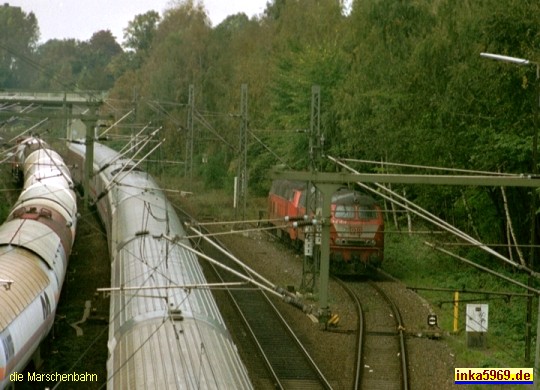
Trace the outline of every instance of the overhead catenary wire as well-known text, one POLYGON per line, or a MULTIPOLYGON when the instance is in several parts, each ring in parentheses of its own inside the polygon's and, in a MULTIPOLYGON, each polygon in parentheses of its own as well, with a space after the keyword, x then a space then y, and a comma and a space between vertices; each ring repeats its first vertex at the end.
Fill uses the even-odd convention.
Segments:
POLYGON ((162 237, 168 240, 175 245, 177 245, 189 251, 206 260, 212 264, 226 271, 231 273, 236 276, 245 281, 253 284, 263 290, 267 292, 280 298, 282 298, 282 294, 281 294, 270 287, 231 268, 221 263, 201 252, 182 242, 181 243, 181 239, 186 239, 183 237, 177 237, 179 236, 171 237, 165 235, 162 237))
MULTIPOLYGON (((125 172, 122 170, 118 173, 124 173, 124 174, 121 178, 117 179, 116 178, 111 179, 111 183, 114 179, 117 183, 122 180, 136 168, 140 165, 141 162, 145 161, 146 157, 150 155, 165 142, 165 139, 161 141, 155 146, 145 155, 132 166, 125 172)), ((130 160, 133 161, 133 159, 130 160)))
POLYGON ((139 164, 145 160, 145 158, 152 154, 153 152, 165 142, 165 140, 162 140, 147 153, 142 159, 137 162, 126 171, 121 170, 112 178, 111 178, 110 182, 107 186, 97 197, 95 201, 96 203, 107 194, 114 185, 118 185, 120 181, 133 171, 139 164), (123 172, 124 174, 122 177, 118 178, 123 172))
POLYGON ((225 225, 230 224, 236 225, 237 224, 262 223, 275 222, 284 221, 284 219, 282 218, 276 218, 272 219, 258 219, 254 220, 232 221, 226 221, 204 222, 198 222, 196 223, 199 227, 200 226, 225 225))
MULTIPOLYGON (((257 272, 252 268, 248 266, 228 251, 204 234, 200 230, 196 230, 194 226, 190 226, 189 229, 197 234, 197 238, 198 237, 202 238, 214 247, 227 256, 234 262, 239 265, 251 275, 256 277, 263 282, 277 291, 279 290, 277 286, 273 283, 257 272)), ((288 294, 291 296, 293 294, 288 294)))
MULTIPOLYGON (((436 250, 453 257, 465 263, 497 277, 501 278, 510 283, 515 284, 532 292, 538 294, 539 291, 520 282, 474 262, 451 252, 443 249, 429 242, 425 242, 425 244, 436 250)), ((517 268, 525 271, 536 277, 539 275, 526 267, 522 267, 511 262, 509 262, 517 268)), ((487 250, 486 245, 474 239, 468 244, 478 246, 484 250, 487 250)), ((415 211, 412 211, 416 214, 430 222, 435 223, 432 219, 431 221, 428 216, 422 215, 415 211)), ((370 187, 364 185, 362 187, 367 189, 371 192, 378 193, 370 187)), ((393 202, 395 200, 382 194, 377 194, 393 202)), ((487 251, 500 258, 497 253, 490 250, 487 251)), ((384 186, 378 185, 380 190, 384 191, 384 186)), ((461 237, 458 233, 459 232, 456 228, 457 232, 449 231, 461 237)), ((400 204, 403 208, 405 206, 396 201, 396 204, 400 204)), ((346 168, 350 170, 350 167, 346 168)), ((392 192, 386 190, 390 193, 392 192)))
MULTIPOLYGON (((160 160, 146 159, 146 162, 151 163, 167 164, 174 165, 184 165, 187 164, 183 161, 164 160, 160 160)), ((133 159, 133 161, 138 161, 138 159, 133 159)))
MULTIPOLYGON (((128 154, 130 152, 140 144, 137 140, 139 140, 140 135, 148 128, 150 127, 151 123, 150 121, 149 123, 142 127, 143 128, 134 135, 136 136, 131 136, 128 138, 130 141, 134 138, 136 141, 134 145, 133 142, 126 143, 126 144, 120 149, 119 154, 124 156, 126 149, 128 154)), ((157 129, 153 131, 158 131, 162 129, 162 127, 157 128, 159 129, 157 129)), ((154 133, 153 132, 148 135, 146 136, 150 136, 154 133)))
MULTIPOLYGON (((168 255, 164 256, 161 260, 160 264, 151 267, 146 260, 133 254, 134 257, 139 259, 144 264, 149 267, 150 275, 152 275, 156 272, 161 275, 170 283, 175 283, 168 275, 164 274, 161 270, 158 272, 162 264, 167 261, 168 255)), ((141 295, 137 292, 144 287, 138 288, 136 286, 137 293, 132 295, 131 300, 135 297, 146 297, 164 299, 166 303, 166 307, 170 307, 168 293, 173 286, 169 285, 169 289, 165 290, 167 295, 150 296, 146 295, 141 295)), ((172 327, 176 329, 176 325, 170 309, 168 309, 168 315, 163 319, 169 319, 171 323, 172 327)), ((191 293, 192 289, 183 288, 187 293, 183 300, 177 304, 178 308, 183 302, 187 300, 191 293)), ((200 355, 200 361, 201 365, 205 349, 205 345, 201 341, 201 347, 199 351, 200 355)), ((183 349, 178 336, 181 332, 175 331, 177 345, 179 350, 183 349)), ((125 364, 124 362, 107 380, 107 382, 114 377, 125 364)), ((195 320, 195 326, 199 334, 203 334, 199 323, 195 320)), ((127 360, 131 360, 135 355, 139 348, 130 355, 127 360)), ((163 238, 163 234, 161 237, 151 237, 154 239, 159 239, 163 238)), ((144 343, 148 342, 151 338, 147 338, 144 343)), ((212 375, 216 374, 211 369, 212 375)), ((124 310, 127 306, 127 302, 124 308, 124 310)), ((186 369, 185 365, 181 366, 186 369)), ((170 249, 174 248, 174 244, 170 249)), ((154 287, 150 287, 151 290, 154 287)), ((141 251, 140 253, 145 253, 141 251)))
POLYGON ((290 168, 290 165, 284 160, 280 157, 274 152, 258 137, 251 131, 248 128, 248 133, 261 145, 262 145, 264 149, 271 153, 274 157, 288 168, 290 168))
POLYGON ((231 144, 222 136, 216 131, 213 128, 204 117, 199 112, 195 111, 195 119, 196 119, 206 128, 213 134, 217 137, 232 150, 236 152, 238 151, 236 147, 231 144))
MULTIPOLYGON (((404 208, 410 211, 429 222, 457 236, 466 241, 477 245, 477 247, 507 263, 518 269, 537 277, 539 276, 536 272, 528 267, 515 262, 502 255, 464 232, 438 217, 417 205, 395 192, 390 190, 385 186, 378 183, 374 183, 378 189, 390 194, 393 196, 389 196, 377 191, 364 183, 357 182, 358 185, 390 201, 395 203, 404 208)), ((331 161, 354 173, 358 174, 359 172, 335 158, 330 156, 327 156, 331 161)))
POLYGON ((3 110, 8 110, 13 108, 18 107, 18 104, 14 103, 10 104, 6 104, 2 103, 1 105, 0 103, 0 110, 5 111, 3 110))
MULTIPOLYGON (((260 227, 255 228, 232 230, 219 232, 207 233, 204 235, 207 237, 211 237, 228 235, 235 234, 240 234, 252 232, 258 232, 265 231, 274 230, 286 227, 287 225, 278 226, 280 225, 276 226, 260 227)), ((185 238, 190 239, 197 238, 200 236, 194 235, 187 235, 185 238)))
MULTIPOLYGON (((59 176, 60 175, 64 178, 71 188, 73 187, 73 183, 71 178, 67 176, 66 175, 62 169, 58 166, 56 161, 53 158, 50 153, 50 149, 44 147, 42 141, 38 138, 36 138, 41 149, 47 156, 52 163, 59 172, 59 176)), ((44 178, 38 178, 38 180, 42 180, 44 178)), ((65 165, 67 169, 67 167, 64 162, 64 167, 65 165)))
POLYGON ((8 154, 7 155, 4 159, 0 160, 0 164, 2 164, 4 163, 13 157, 13 155, 11 154, 14 149, 15 151, 18 147, 18 145, 14 145, 14 146, 8 149, 1 152, 0 155, 4 154, 8 154))
POLYGON ((407 289, 414 291, 444 292, 455 292, 467 294, 473 294, 486 296, 487 295, 493 295, 505 297, 528 297, 532 295, 529 293, 521 293, 506 291, 497 291, 479 290, 469 289, 464 287, 460 288, 429 287, 406 286, 407 289))
POLYGON ((520 174, 506 173, 486 171, 476 170, 471 170, 455 168, 438 167, 434 166, 429 166, 410 164, 399 163, 385 162, 369 160, 346 158, 339 158, 340 161, 363 163, 375 165, 382 165, 399 167, 403 167, 428 170, 432 170, 452 172, 457 172, 466 173, 487 175, 500 176, 520 176, 520 174))
POLYGON ((130 184, 122 183, 121 186, 126 187, 140 189, 146 191, 162 191, 168 193, 175 193, 179 194, 184 197, 193 194, 192 192, 180 190, 172 189, 167 189, 155 187, 145 186, 139 186, 130 184))
POLYGON ((16 140, 16 139, 21 137, 27 133, 38 127, 42 124, 46 122, 50 118, 45 118, 21 133, 7 141, 8 144, 11 143, 16 140))
MULTIPOLYGON (((160 114, 163 114, 168 118, 177 126, 183 128, 182 124, 175 118, 165 109, 161 106, 160 102, 156 101, 152 101, 144 100, 149 107, 160 114)), ((179 106, 183 106, 180 103, 179 106)))
MULTIPOLYGON (((137 152, 129 159, 133 161, 137 155, 163 127, 159 127, 159 128, 155 130, 151 133, 144 137, 138 140, 135 145, 131 145, 131 147, 127 148, 128 144, 123 147, 117 155, 101 167, 101 168, 96 174, 103 171, 107 168, 112 164, 121 159, 126 155, 131 152, 131 150, 138 147, 137 152)), ((138 134, 145 130, 148 127, 144 127, 138 134)))
MULTIPOLYGON (((536 244, 535 245, 527 244, 501 244, 487 243, 489 244, 484 244, 490 247, 515 248, 530 248, 532 247, 536 248, 540 248, 540 245, 536 244)), ((478 245, 470 243, 456 242, 436 242, 437 245, 444 246, 451 246, 474 247, 478 246, 478 245)))
MULTIPOLYGON (((136 259, 138 260, 149 268, 150 273, 156 273, 170 282, 173 283, 174 281, 170 279, 170 276, 163 272, 159 270, 155 267, 149 264, 146 260, 135 253, 131 251, 126 248, 122 249, 124 250, 136 259)), ((158 205, 153 205, 153 207, 155 207, 159 208, 163 211, 166 209, 158 205)), ((131 282, 128 279, 127 283, 131 282)), ((122 191, 120 187, 119 191, 122 191)))
POLYGON ((520 282, 500 273, 492 270, 456 254, 442 248, 432 243, 426 241, 424 244, 440 252, 448 255, 458 259, 461 261, 490 274, 494 275, 509 282, 525 289, 537 295, 540 294, 540 290, 520 282))
POLYGON ((114 123, 105 130, 99 135, 100 138, 103 137, 112 129, 126 118, 133 113, 133 110, 130 110, 129 112, 124 115, 114 123))

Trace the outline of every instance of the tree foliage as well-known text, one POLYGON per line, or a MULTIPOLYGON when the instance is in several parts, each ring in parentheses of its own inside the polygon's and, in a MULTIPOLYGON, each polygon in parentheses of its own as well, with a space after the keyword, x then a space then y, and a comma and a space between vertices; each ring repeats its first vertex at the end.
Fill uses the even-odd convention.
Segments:
POLYGON ((127 27, 124 31, 124 39, 123 46, 129 50, 125 54, 126 58, 125 60, 126 66, 136 69, 141 67, 146 58, 153 42, 158 25, 161 18, 156 11, 148 11, 147 13, 136 16, 133 21, 129 22, 127 27))
POLYGON ((117 57, 121 56, 123 52, 121 47, 115 40, 112 34, 109 30, 95 32, 88 42, 81 42, 73 39, 59 40, 50 40, 39 46, 34 54, 35 67, 34 72, 38 75, 33 87, 42 90, 72 90, 76 89, 95 90, 109 90, 114 85, 115 79, 114 69, 111 65, 117 57))
POLYGON ((19 7, 12 7, 5 3, 0 9, 0 88, 14 88, 20 86, 28 86, 32 80, 32 74, 28 63, 32 56, 39 34, 38 24, 35 15, 31 12, 27 14, 19 7))
POLYGON ((67 40, 50 40, 44 44, 39 46, 36 54, 39 59, 42 71, 37 73, 37 79, 34 88, 41 90, 70 90, 74 88, 77 83, 78 77, 84 66, 80 54, 79 43, 73 39, 67 40))
MULTIPOLYGON (((165 149, 165 158, 185 159, 188 91, 191 84, 195 87, 194 154, 213 156, 209 165, 199 170, 210 181, 217 181, 215 173, 232 175, 237 165, 241 84, 247 84, 250 139, 248 158, 253 192, 264 193, 268 185, 266 173, 271 165, 282 162, 296 168, 307 169, 308 136, 305 132, 310 126, 311 86, 321 86, 321 130, 325 138, 325 153, 341 157, 476 170, 520 173, 532 171, 531 142, 539 124, 535 122, 538 100, 538 85, 534 66, 521 66, 482 59, 479 52, 491 52, 540 61, 540 3, 528 0, 436 0, 353 0, 351 12, 345 15, 341 0, 270 0, 261 16, 250 18, 244 14, 232 15, 213 28, 201 3, 193 0, 176 0, 162 16, 153 11, 135 17, 125 29, 124 54, 107 32, 100 32, 88 42, 49 41, 34 52, 50 73, 40 72, 35 85, 44 88, 56 87, 55 79, 85 88, 112 88, 110 94, 125 108, 136 108, 137 122, 161 124, 168 139, 165 149)), ((468 229, 472 215, 479 235, 503 242, 506 229, 501 196, 498 190, 449 188, 443 190, 409 185, 407 195, 468 229), (464 206, 464 193, 469 202, 464 206)), ((528 205, 530 198, 526 191, 509 189, 510 208, 522 243, 527 242, 528 205)), ((15 12, 10 16, 0 7, 1 29, 15 18, 27 34, 15 44, 33 54, 37 28, 34 16, 15 12)), ((17 79, 4 73, 12 64, 4 51, 0 61, 0 86, 13 85, 17 79)), ((418 171, 395 168, 399 172, 414 173, 418 171)))
POLYGON ((120 45, 116 42, 112 33, 108 30, 95 32, 88 43, 84 42, 80 44, 80 56, 82 57, 83 69, 82 69, 77 83, 79 88, 90 90, 109 90, 113 85, 115 80, 112 70, 109 65, 114 58, 122 54, 123 51, 120 45))

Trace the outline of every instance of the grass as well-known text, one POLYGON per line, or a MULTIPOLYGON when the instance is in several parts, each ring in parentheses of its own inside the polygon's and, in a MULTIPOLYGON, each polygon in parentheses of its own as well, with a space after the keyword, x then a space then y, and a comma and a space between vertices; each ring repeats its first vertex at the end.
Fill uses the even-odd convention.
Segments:
MULTIPOLYGON (((459 293, 458 330, 454 332, 454 295, 453 291, 441 292, 424 290, 417 292, 429 302, 438 316, 440 326, 446 334, 445 339, 455 350, 458 366, 467 367, 532 367, 532 362, 525 362, 526 298, 493 295, 486 292, 526 293, 525 289, 521 288, 428 247, 423 241, 444 241, 450 238, 445 236, 427 236, 399 234, 390 230, 386 236, 385 249, 386 256, 383 268, 410 287, 435 288, 445 288, 453 290, 470 290, 481 291, 487 293, 459 293), (465 331, 466 303, 489 303, 489 310, 487 340, 487 349, 476 349, 467 347, 467 336, 465 331)), ((522 283, 526 283, 526 278, 502 265, 500 261, 486 256, 476 250, 469 249, 466 257, 482 264, 522 283)), ((536 328, 537 305, 534 301, 532 324, 534 331, 536 328)), ((534 343, 530 348, 534 359, 534 343)))
MULTIPOLYGON (((243 209, 243 205, 239 205, 237 209, 233 209, 234 199, 232 187, 227 190, 209 189, 199 182, 194 181, 192 182, 182 177, 175 177, 169 176, 158 179, 162 188, 191 193, 191 195, 183 196, 178 192, 170 192, 166 195, 175 203, 180 204, 201 220, 207 218, 218 219, 224 221, 231 221, 242 220, 243 209)), ((262 198, 252 197, 248 195, 246 204, 245 217, 246 220, 258 219, 261 211, 266 212, 266 199, 262 198)))

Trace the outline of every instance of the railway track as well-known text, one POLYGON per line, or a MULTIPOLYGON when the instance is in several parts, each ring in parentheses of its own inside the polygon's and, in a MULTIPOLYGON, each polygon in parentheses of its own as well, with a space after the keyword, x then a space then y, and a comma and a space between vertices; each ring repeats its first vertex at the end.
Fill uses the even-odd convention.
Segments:
MULTIPOLYGON (((228 329, 241 329, 250 336, 250 342, 243 346, 250 358, 246 363, 254 381, 254 386, 259 389, 332 389, 332 387, 315 363, 270 299, 267 294, 257 289, 250 288, 246 289, 228 289, 227 294, 237 312, 236 318, 228 329)), ((194 240, 193 245, 208 256, 239 272, 246 273, 243 269, 232 261, 214 246, 203 240, 194 240)), ((214 272, 222 283, 232 283, 240 281, 238 277, 216 267, 212 266, 214 272)), ((216 239, 211 239, 220 246, 225 246, 216 239)))
POLYGON ((407 355, 404 330, 404 325, 397 307, 385 292, 379 283, 372 281, 346 281, 338 279, 338 281, 345 289, 358 306, 358 350, 356 366, 357 370, 355 377, 354 389, 387 390, 409 390, 409 385, 407 366, 407 355))

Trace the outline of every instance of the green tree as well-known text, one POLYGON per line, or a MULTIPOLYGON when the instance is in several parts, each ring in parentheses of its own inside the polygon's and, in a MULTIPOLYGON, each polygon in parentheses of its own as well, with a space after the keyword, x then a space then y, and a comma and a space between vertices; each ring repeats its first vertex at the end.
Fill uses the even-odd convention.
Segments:
POLYGON ((147 57, 153 42, 156 31, 160 21, 160 15, 155 11, 148 11, 147 13, 138 15, 133 20, 128 23, 128 27, 124 31, 124 39, 123 46, 129 50, 124 54, 129 57, 131 68, 139 68, 147 57))
POLYGON ((110 30, 96 32, 88 42, 81 42, 73 39, 63 40, 50 40, 37 48, 37 61, 40 65, 37 80, 33 87, 39 89, 66 90, 80 89, 95 90, 107 90, 112 87, 117 76, 114 72, 113 66, 115 59, 122 55, 122 49, 115 40, 110 30))
MULTIPOLYGON (((486 61, 478 56, 482 50, 537 60, 536 49, 539 43, 540 5, 529 1, 512 0, 452 1, 354 0, 351 15, 344 15, 341 0, 275 0, 269 2, 262 16, 250 19, 244 14, 232 15, 213 29, 202 6, 191 1, 180 1, 167 11, 161 21, 133 21, 155 30, 153 44, 145 37, 130 43, 131 49, 141 48, 141 67, 117 66, 114 75, 122 74, 115 86, 113 96, 138 104, 137 119, 165 125, 168 140, 167 153, 179 159, 184 149, 188 84, 195 84, 197 152, 215 156, 225 142, 237 146, 241 84, 248 84, 250 144, 249 167, 256 180, 251 180, 263 194, 265 170, 279 160, 268 149, 295 167, 305 168, 308 143, 306 135, 294 131, 309 128, 311 85, 321 85, 321 123, 327 152, 336 156, 492 171, 525 172, 531 169, 531 142, 535 100, 534 69, 486 61), (215 129, 207 134, 207 124, 201 125, 203 118, 215 129)), ((488 237, 500 236, 504 229, 500 191, 467 189, 468 207, 463 206, 463 191, 459 187, 441 190, 410 186, 406 193, 429 208, 466 226, 470 222, 462 217, 469 212, 483 223, 476 223, 481 235, 488 237)), ((517 224, 527 223, 528 197, 524 191, 508 190, 517 224)), ((236 154, 233 149, 220 155, 219 162, 234 170, 236 154)), ((138 30, 133 30, 133 38, 138 37, 138 30)))
POLYGON ((31 84, 35 70, 32 67, 34 59, 33 55, 39 35, 39 29, 36 17, 32 12, 28 13, 23 12, 20 7, 13 7, 6 4, 0 6, 0 88, 24 88, 31 84))
MULTIPOLYGON (((486 61, 478 56, 483 51, 534 58, 534 47, 538 46, 538 4, 531 2, 486 0, 479 2, 424 1, 414 2, 381 0, 377 1, 355 1, 353 9, 346 50, 351 56, 350 75, 339 89, 336 109, 343 138, 350 140, 343 152, 352 157, 481 170, 516 172, 530 171, 530 152, 534 92, 530 82, 535 70, 486 61)), ((493 231, 502 242, 501 232, 505 232, 499 191, 477 189, 471 193, 470 208, 482 223, 477 223, 483 236, 493 238, 493 231), (486 204, 491 204, 495 214, 487 213, 486 204)), ((431 209, 439 209, 442 204, 448 205, 447 217, 463 208, 461 190, 435 191, 418 187, 406 191, 431 209)), ((519 210, 528 200, 523 191, 509 191, 516 207, 511 211, 521 226, 526 225, 527 213, 519 210)), ((462 217, 457 222, 466 223, 462 217)))
POLYGON ((133 21, 128 22, 128 26, 124 31, 124 39, 123 46, 136 52, 140 51, 147 52, 150 48, 152 44, 156 30, 160 20, 160 16, 157 12, 152 10, 144 14, 136 15, 133 21))
POLYGON ((300 168, 307 168, 308 137, 304 134, 292 133, 291 130, 303 130, 310 127, 311 90, 313 85, 319 85, 321 89, 321 128, 327 142, 326 147, 330 147, 340 137, 335 131, 335 117, 332 110, 336 86, 341 84, 347 70, 347 58, 343 52, 345 20, 341 3, 334 0, 311 0, 307 1, 275 2, 266 13, 275 35, 274 39, 273 56, 274 76, 271 82, 271 110, 268 117, 274 129, 285 130, 282 134, 277 130, 275 136, 289 137, 288 150, 281 150, 290 162, 300 168))
POLYGON ((71 90, 75 88, 78 77, 83 68, 83 64, 80 51, 79 42, 73 39, 61 40, 53 39, 37 47, 36 57, 41 67, 41 71, 37 72, 37 78, 32 88, 40 90, 71 90))
POLYGON ((155 125, 165 125, 164 132, 169 140, 164 149, 166 157, 179 158, 179 151, 184 150, 185 106, 187 102, 189 85, 194 84, 199 86, 203 84, 205 72, 208 66, 206 56, 209 35, 211 31, 210 22, 201 4, 194 5, 193 1, 182 1, 164 12, 163 18, 156 29, 154 39, 140 68, 127 71, 119 80, 111 94, 129 104, 136 103, 137 121, 146 122, 150 121, 155 125))
POLYGON ((113 71, 109 66, 114 58, 122 54, 122 48, 116 41, 110 30, 103 30, 95 33, 88 42, 81 42, 80 49, 83 66, 79 75, 77 83, 79 88, 83 89, 98 90, 109 90, 114 84, 114 76, 113 71))

